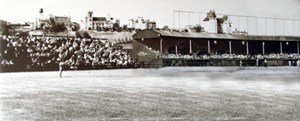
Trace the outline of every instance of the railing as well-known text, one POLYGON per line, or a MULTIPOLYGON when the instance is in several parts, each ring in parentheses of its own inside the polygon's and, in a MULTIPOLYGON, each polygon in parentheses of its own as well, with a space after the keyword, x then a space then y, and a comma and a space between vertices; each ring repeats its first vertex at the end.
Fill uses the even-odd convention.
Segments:
MULTIPOLYGON (((300 19, 294 19, 280 18, 270 17, 250 16, 242 15, 222 14, 217 14, 216 13, 217 17, 222 17, 226 15, 227 15, 230 21, 231 25, 231 30, 237 30, 237 32, 245 32, 250 35, 267 35, 294 36, 300 36, 300 19)), ((206 16, 206 12, 184 11, 178 10, 174 10, 173 13, 173 28, 175 29, 184 28, 184 26, 189 25, 194 25, 198 24, 202 26, 203 25, 203 21, 206 16)))

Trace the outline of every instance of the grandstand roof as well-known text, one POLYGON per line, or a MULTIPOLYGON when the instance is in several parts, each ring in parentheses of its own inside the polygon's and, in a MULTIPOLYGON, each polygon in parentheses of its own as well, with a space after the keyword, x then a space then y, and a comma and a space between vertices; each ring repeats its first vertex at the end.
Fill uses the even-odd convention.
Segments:
POLYGON ((159 30, 153 30, 147 29, 149 30, 143 30, 133 35, 134 40, 135 39, 148 38, 152 38, 171 37, 187 38, 196 39, 216 39, 235 40, 256 40, 275 41, 300 41, 300 36, 272 36, 252 35, 234 34, 223 34, 205 33, 186 32, 167 31, 159 30))

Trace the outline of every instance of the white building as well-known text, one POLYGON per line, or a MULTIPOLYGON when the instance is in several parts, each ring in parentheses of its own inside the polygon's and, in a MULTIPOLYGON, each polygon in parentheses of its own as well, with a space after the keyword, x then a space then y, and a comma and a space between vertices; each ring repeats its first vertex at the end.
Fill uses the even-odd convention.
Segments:
POLYGON ((112 29, 113 27, 114 22, 112 21, 115 20, 111 17, 110 16, 106 17, 95 17, 93 16, 93 12, 89 11, 88 14, 88 16, 84 19, 86 19, 85 22, 85 30, 96 30, 101 29, 99 30, 108 29, 112 29))
POLYGON ((211 19, 213 20, 205 21, 204 20, 203 25, 205 32, 212 33, 218 33, 217 20, 215 19, 211 19))
POLYGON ((212 33, 218 33, 218 24, 216 15, 214 11, 209 11, 211 12, 207 13, 207 17, 203 20, 203 25, 205 32, 212 33))
POLYGON ((156 28, 156 23, 155 21, 151 21, 148 19, 146 20, 142 17, 138 17, 136 20, 132 19, 128 20, 127 28, 136 29, 142 29, 140 30, 147 29, 151 29, 156 28))

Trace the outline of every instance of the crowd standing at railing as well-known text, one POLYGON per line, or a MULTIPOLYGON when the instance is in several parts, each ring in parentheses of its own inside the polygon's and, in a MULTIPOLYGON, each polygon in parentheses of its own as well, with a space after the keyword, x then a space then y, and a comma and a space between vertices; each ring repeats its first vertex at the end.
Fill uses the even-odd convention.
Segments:
POLYGON ((241 60, 250 59, 260 59, 281 60, 286 60, 290 59, 295 60, 300 59, 300 55, 294 53, 292 54, 288 54, 284 53, 286 54, 272 54, 260 55, 262 54, 254 55, 244 55, 226 54, 222 54, 206 55, 196 55, 192 54, 188 55, 174 54, 166 54, 161 56, 162 58, 169 59, 192 59, 201 60, 218 59, 243 59, 241 60))

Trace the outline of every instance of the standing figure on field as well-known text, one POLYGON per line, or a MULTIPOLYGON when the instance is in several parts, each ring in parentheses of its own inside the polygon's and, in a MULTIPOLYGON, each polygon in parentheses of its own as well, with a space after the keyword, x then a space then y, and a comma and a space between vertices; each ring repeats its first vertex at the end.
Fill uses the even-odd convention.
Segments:
POLYGON ((256 58, 256 66, 259 67, 259 60, 260 59, 256 58))
POLYGON ((65 65, 64 59, 65 57, 65 52, 64 54, 62 50, 59 54, 59 56, 57 60, 58 60, 59 64, 59 73, 60 71, 59 76, 62 77, 63 66, 65 65))
POLYGON ((242 61, 240 58, 239 66, 242 67, 243 62, 242 61))
POLYGON ((266 69, 267 67, 267 59, 264 59, 264 65, 266 69))
POLYGON ((59 61, 59 72, 60 72, 59 76, 62 77, 62 75, 64 63, 62 60, 60 63, 59 61))

